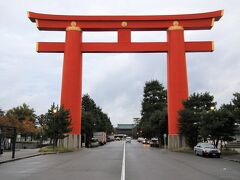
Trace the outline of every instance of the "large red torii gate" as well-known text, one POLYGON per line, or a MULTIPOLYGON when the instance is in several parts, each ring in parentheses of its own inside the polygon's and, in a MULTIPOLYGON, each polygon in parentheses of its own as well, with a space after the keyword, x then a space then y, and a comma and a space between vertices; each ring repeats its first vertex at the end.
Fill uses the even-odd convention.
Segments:
MULTIPOLYGON (((60 15, 41 14, 32 12, 28 12, 28 16, 31 21, 36 23, 38 30, 55 31, 66 31, 66 37, 65 42, 37 42, 37 52, 44 53, 64 53, 64 57, 62 81, 61 103, 66 108, 70 109, 72 120, 72 130, 71 134, 76 135, 81 135, 81 106, 82 84, 82 53, 139 53, 162 52, 168 53, 167 66, 168 114, 169 144, 169 148, 176 148, 180 146, 178 127, 178 111, 182 109, 182 101, 188 98, 188 87, 186 61, 185 52, 211 52, 215 49, 213 41, 187 42, 184 41, 184 30, 204 30, 211 29, 216 21, 218 21, 223 15, 223 10, 211 12, 195 14, 173 15, 139 16, 82 16, 60 15), (82 42, 82 31, 118 31, 118 42, 114 43, 104 42, 97 43, 87 42, 82 42), (167 42, 131 42, 131 31, 167 31, 167 42)), ((74 146, 79 147, 79 140, 77 143, 73 142, 74 146)), ((74 136, 71 141, 75 141, 74 136)))

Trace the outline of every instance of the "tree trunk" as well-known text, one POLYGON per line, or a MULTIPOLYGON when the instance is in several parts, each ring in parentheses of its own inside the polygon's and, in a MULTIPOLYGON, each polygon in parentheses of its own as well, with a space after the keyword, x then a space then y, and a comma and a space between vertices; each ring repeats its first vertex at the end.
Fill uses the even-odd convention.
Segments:
POLYGON ((216 143, 215 147, 216 145, 216 149, 218 147, 219 139, 220 138, 217 138, 216 143))

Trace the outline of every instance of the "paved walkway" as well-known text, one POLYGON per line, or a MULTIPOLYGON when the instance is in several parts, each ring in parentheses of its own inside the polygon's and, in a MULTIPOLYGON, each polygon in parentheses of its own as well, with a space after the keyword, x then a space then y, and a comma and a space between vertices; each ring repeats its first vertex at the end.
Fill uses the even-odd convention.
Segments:
POLYGON ((21 150, 16 150, 15 154, 15 158, 13 160, 12 157, 12 152, 10 151, 6 152, 2 152, 4 153, 0 155, 0 164, 3 163, 4 163, 17 160, 26 158, 36 156, 41 155, 43 154, 39 152, 38 153, 39 149, 19 149, 21 150))

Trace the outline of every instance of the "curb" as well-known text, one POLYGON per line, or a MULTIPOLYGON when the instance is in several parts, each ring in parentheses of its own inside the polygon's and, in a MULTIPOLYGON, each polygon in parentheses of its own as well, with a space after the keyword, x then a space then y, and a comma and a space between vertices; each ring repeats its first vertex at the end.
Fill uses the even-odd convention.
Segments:
POLYGON ((223 157, 222 159, 234 162, 240 163, 240 160, 236 159, 231 159, 225 158, 223 157))
POLYGON ((51 153, 53 152, 49 153, 40 153, 27 156, 20 157, 16 158, 3 161, 0 161, 0 164, 2 164, 14 161, 25 159, 38 156, 52 154, 57 154, 55 153, 51 153))

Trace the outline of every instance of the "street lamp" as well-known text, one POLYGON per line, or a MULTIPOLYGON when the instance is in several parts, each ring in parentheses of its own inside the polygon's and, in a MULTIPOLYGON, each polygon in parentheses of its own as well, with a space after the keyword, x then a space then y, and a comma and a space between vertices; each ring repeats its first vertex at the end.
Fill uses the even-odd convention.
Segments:
POLYGON ((56 139, 56 126, 55 128, 56 122, 55 123, 56 119, 56 114, 58 110, 58 107, 57 107, 53 109, 54 116, 53 120, 53 124, 54 128, 53 126, 54 134, 53 133, 54 137, 53 141, 54 139, 53 146, 53 152, 55 149, 55 145, 56 141, 55 143, 56 139))
POLYGON ((214 111, 215 109, 214 105, 213 107, 212 105, 210 108, 211 111, 214 111))
POLYGON ((56 113, 57 112, 57 108, 54 108, 53 111, 53 113, 56 113))

